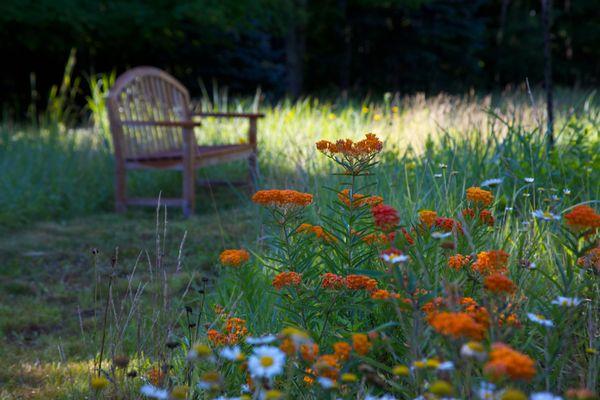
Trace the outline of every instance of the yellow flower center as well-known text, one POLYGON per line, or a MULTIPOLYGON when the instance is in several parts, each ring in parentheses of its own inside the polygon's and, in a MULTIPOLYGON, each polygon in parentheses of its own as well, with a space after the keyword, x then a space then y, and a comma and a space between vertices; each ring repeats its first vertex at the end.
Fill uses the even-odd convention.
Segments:
POLYGON ((272 357, 268 356, 263 356, 262 358, 261 356, 260 362, 263 367, 269 367, 273 365, 274 364, 274 360, 272 357))
POLYGON ((483 352, 484 350, 483 346, 480 342, 476 342, 472 341, 467 343, 468 348, 476 352, 483 352))

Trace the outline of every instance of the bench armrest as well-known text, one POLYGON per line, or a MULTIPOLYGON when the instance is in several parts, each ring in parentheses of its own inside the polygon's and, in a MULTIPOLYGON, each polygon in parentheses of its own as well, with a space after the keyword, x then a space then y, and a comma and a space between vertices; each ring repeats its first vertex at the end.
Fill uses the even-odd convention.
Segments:
POLYGON ((264 118, 265 115, 262 113, 242 113, 208 112, 195 112, 192 116, 203 117, 207 117, 230 118, 250 118, 248 119, 264 118))

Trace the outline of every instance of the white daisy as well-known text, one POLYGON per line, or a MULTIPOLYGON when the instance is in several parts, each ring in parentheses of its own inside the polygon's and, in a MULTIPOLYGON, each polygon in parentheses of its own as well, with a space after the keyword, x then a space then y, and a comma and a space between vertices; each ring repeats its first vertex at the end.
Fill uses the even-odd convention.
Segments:
POLYGON ((434 232, 430 235, 434 238, 437 239, 443 239, 451 236, 452 234, 452 232, 434 232))
POLYGON ((459 352, 463 358, 470 358, 475 359, 481 362, 487 358, 487 354, 483 346, 478 342, 470 342, 463 344, 459 352))
POLYGON ((441 178, 442 176, 442 174, 434 174, 434 177, 437 178, 441 178))
POLYGON ((386 253, 388 254, 383 254, 380 256, 385 262, 393 264, 402 263, 408 261, 409 257, 405 255, 397 253, 386 253))
POLYGON ((490 400, 494 399, 494 392, 495 388, 496 388, 494 384, 488 382, 482 381, 480 384, 479 389, 478 387, 475 391, 480 400, 490 400))
POLYGON ((500 184, 503 182, 503 178, 491 178, 493 179, 488 179, 482 182, 480 186, 483 187, 487 187, 500 184))
POLYGON ((526 183, 532 183, 534 182, 534 178, 532 177, 525 177, 524 179, 526 183))
POLYGON ((562 397, 558 396, 556 396, 553 394, 549 392, 539 392, 535 393, 531 393, 530 400, 562 400, 562 397))
POLYGON ((571 194, 571 190, 567 188, 564 188, 563 190, 563 194, 565 195, 569 195, 571 194))
POLYGON ((547 327, 553 327, 554 325, 553 321, 550 320, 539 314, 527 313, 527 317, 533 322, 547 327))
POLYGON ((578 306, 581 302, 582 300, 578 298, 574 297, 567 297, 559 296, 554 300, 553 299, 552 304, 563 306, 571 307, 574 306, 578 306))
POLYGON ((255 348, 253 353, 248 360, 248 368, 252 377, 257 378, 271 378, 282 373, 286 355, 279 348, 271 346, 260 346, 255 348))
POLYGON ((246 338, 246 343, 252 345, 258 345, 267 344, 271 343, 277 339, 278 338, 274 335, 271 334, 260 337, 250 337, 250 336, 246 338))
POLYGON ((243 359, 244 357, 239 346, 235 345, 237 346, 229 347, 223 347, 220 352, 219 354, 221 357, 231 361, 238 361, 243 359))
POLYGON ((164 399, 168 399, 169 395, 167 390, 161 389, 149 384, 145 384, 147 385, 143 385, 140 389, 140 393, 144 396, 161 400, 164 399))
POLYGON ((441 363, 440 363, 438 367, 437 368, 438 371, 450 371, 454 369, 454 363, 451 361, 445 361, 441 363))
POLYGON ((318 378, 317 379, 318 383, 325 389, 331 389, 337 386, 335 381, 331 379, 324 377, 320 377, 318 378))
POLYGON ((547 221, 560 220, 562 216, 554 214, 548 211, 536 210, 532 212, 532 216, 535 218, 541 219, 547 221))

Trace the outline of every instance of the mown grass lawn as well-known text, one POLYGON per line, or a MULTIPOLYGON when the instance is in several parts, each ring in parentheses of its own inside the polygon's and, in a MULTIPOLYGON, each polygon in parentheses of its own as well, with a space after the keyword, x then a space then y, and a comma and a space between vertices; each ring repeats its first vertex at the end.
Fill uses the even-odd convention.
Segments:
MULTIPOLYGON (((157 222, 155 212, 149 211, 131 211, 126 215, 105 214, 54 222, 40 222, 3 235, 0 240, 0 328, 2 335, 0 350, 0 399, 52 398, 59 395, 64 388, 59 379, 72 374, 81 378, 88 374, 88 357, 96 352, 85 339, 93 330, 94 311, 93 307, 94 265, 101 271, 107 271, 117 250, 120 283, 138 261, 139 279, 147 277, 149 265, 156 262, 157 222)), ((175 214, 168 218, 166 241, 160 245, 166 250, 164 262, 174 272, 181 242, 184 238, 181 271, 172 274, 170 289, 176 293, 183 291, 191 280, 209 276, 211 286, 215 275, 214 266, 221 250, 226 246, 233 246, 250 241, 256 236, 255 211, 243 203, 225 208, 208 210, 186 221, 175 214)), ((164 225, 160 219, 158 234, 162 237, 164 225)))

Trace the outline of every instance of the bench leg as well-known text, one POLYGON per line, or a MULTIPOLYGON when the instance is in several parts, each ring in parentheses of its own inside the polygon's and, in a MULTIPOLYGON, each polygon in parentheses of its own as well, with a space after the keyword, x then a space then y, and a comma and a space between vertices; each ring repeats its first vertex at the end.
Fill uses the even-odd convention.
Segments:
POLYGON ((249 156, 248 161, 248 165, 249 169, 248 174, 248 189, 252 194, 256 190, 258 178, 258 172, 257 157, 255 152, 249 156))
POLYGON ((126 170, 124 166, 117 162, 115 173, 115 209, 117 213, 121 213, 125 212, 127 207, 126 194, 126 170))
POLYGON ((193 166, 185 166, 183 172, 183 196, 184 200, 183 211, 184 217, 189 217, 194 214, 195 206, 195 172, 193 166))

